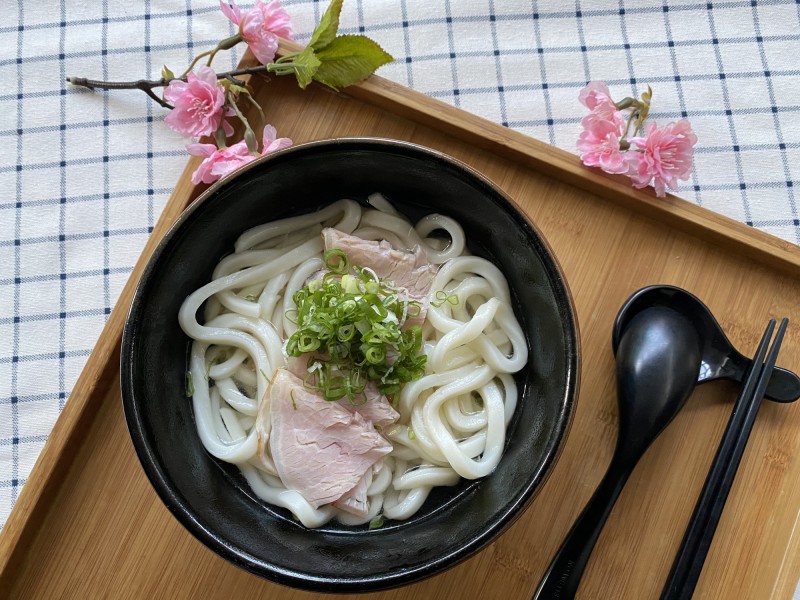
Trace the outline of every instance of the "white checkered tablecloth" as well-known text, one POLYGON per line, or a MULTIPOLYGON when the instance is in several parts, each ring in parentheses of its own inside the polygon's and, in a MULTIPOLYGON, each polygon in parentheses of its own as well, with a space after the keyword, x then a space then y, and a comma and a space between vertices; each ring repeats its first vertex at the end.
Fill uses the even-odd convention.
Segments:
MULTIPOLYGON (((68 74, 114 80, 157 77, 163 64, 181 71, 194 55, 234 32, 213 0, 17 1, 5 3, 0 20, 0 198, 0 525, 4 523, 186 160, 185 141, 162 124, 165 112, 138 91, 91 92, 66 85, 68 74)), ((341 32, 366 32, 397 58, 378 72, 382 76, 573 153, 585 108, 576 101, 579 90, 591 79, 606 80, 616 97, 640 93, 649 83, 655 91, 651 116, 662 124, 688 116, 698 136, 694 172, 679 196, 794 243, 800 243, 800 217, 797 187, 800 182, 800 0, 724 0, 704 2, 681 0, 579 0, 567 3, 554 0, 345 0, 341 32)), ((300 41, 306 41, 328 2, 284 0, 300 41)), ((239 56, 234 51, 215 60, 215 67, 234 67, 239 56)))

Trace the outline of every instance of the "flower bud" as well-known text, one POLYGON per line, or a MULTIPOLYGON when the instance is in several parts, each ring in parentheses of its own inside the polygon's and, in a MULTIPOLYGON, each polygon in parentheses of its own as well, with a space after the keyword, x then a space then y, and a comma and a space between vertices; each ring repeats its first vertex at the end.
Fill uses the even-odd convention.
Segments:
POLYGON ((228 50, 236 46, 239 42, 244 41, 240 33, 234 35, 221 41, 217 45, 218 50, 228 50))
POLYGON ((252 129, 248 127, 244 134, 244 140, 247 146, 248 150, 252 154, 258 154, 258 144, 256 136, 252 129))

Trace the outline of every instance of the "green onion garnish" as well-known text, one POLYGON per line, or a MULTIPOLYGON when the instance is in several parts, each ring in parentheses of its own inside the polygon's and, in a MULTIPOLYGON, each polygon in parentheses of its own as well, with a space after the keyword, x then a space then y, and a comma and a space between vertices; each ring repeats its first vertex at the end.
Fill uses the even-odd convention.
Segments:
POLYGON ((326 251, 323 255, 323 259, 328 269, 334 274, 341 275, 348 273, 349 269, 349 262, 347 256, 342 250, 334 248, 326 251))
POLYGON ((370 519, 369 526, 369 530, 377 529, 383 526, 385 519, 383 515, 378 515, 371 520, 370 519))
POLYGON ((293 297, 296 308, 291 312, 299 329, 287 340, 286 351, 291 356, 314 353, 308 364, 309 372, 305 379, 306 386, 321 393, 326 400, 348 399, 354 403, 363 399, 363 392, 368 380, 374 381, 383 395, 397 394, 406 382, 420 378, 425 372, 426 357, 422 352, 422 330, 418 325, 401 329, 415 304, 401 297, 397 290, 384 280, 377 279, 373 271, 354 267, 352 272, 339 273, 343 266, 349 270, 349 260, 342 250, 333 249, 325 253, 325 263, 333 270, 321 279, 314 280, 296 292, 293 297))
POLYGON ((438 290, 435 295, 436 300, 430 303, 432 306, 437 308, 442 306, 446 302, 454 306, 459 304, 459 298, 457 294, 449 294, 443 290, 438 290))
POLYGON ((270 379, 264 371, 263 369, 259 368, 259 370, 261 374, 267 382, 268 384, 271 383, 270 379))
POLYGON ((191 371, 186 371, 186 397, 193 397, 195 391, 193 383, 193 379, 191 371))

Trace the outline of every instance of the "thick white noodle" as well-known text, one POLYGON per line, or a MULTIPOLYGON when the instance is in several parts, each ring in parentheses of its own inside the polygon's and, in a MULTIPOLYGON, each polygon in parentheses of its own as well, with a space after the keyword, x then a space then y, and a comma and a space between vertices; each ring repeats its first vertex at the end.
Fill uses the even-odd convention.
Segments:
POLYGON ((394 234, 402 243, 401 249, 412 249, 418 246, 424 251, 427 258, 432 264, 441 264, 452 258, 461 255, 465 247, 465 235, 460 225, 452 219, 439 215, 429 215, 420 220, 421 226, 419 231, 401 215, 389 213, 377 210, 365 210, 362 216, 360 226, 387 230, 394 234), (443 249, 439 248, 439 244, 430 242, 425 236, 435 230, 444 230, 450 238, 450 243, 443 249))
POLYGON ((251 229, 242 234, 235 243, 235 252, 239 253, 270 240, 278 239, 299 230, 327 222, 338 217, 339 218, 330 225, 349 234, 355 229, 361 217, 361 207, 356 201, 344 199, 336 202, 316 212, 271 222, 251 229))
POLYGON ((288 509, 305 527, 320 527, 334 518, 346 525, 364 525, 380 514, 389 519, 408 519, 419 510, 434 487, 456 485, 461 478, 475 479, 490 474, 502 457, 506 431, 517 404, 517 389, 512 375, 528 362, 528 345, 513 312, 508 284, 498 268, 484 259, 469 255, 462 226, 449 217, 432 214, 413 225, 378 193, 368 197, 373 208, 363 208, 353 200, 341 200, 315 213, 270 222, 243 233, 235 243, 235 252, 221 259, 210 282, 186 297, 179 314, 180 327, 193 339, 189 368, 194 390, 192 401, 199 438, 212 456, 237 465, 256 496, 271 504, 288 509), (295 330, 293 294, 324 268, 320 231, 329 226, 373 240, 386 240, 399 249, 420 248, 431 262, 440 265, 431 290, 423 334, 427 365, 425 376, 405 385, 395 401, 401 419, 382 432, 393 445, 392 453, 374 466, 368 494, 367 516, 358 517, 328 505, 315 509, 296 491, 287 489, 278 476, 269 448, 270 421, 262 423, 259 441, 255 425, 260 403, 264 401, 273 372, 286 364, 283 343, 295 330), (444 291, 448 299, 442 302, 436 293, 444 291), (197 320, 202 308, 203 323, 197 320))
POLYGON ((394 215, 399 215, 399 213, 391 203, 381 194, 376 192, 377 193, 370 194, 367 198, 367 203, 369 204, 379 211, 394 215))

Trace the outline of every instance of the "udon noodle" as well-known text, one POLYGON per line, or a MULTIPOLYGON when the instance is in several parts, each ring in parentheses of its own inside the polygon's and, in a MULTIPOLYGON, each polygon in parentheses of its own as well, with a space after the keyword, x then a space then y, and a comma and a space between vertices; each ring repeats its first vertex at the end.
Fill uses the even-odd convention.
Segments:
POLYGON ((219 460, 237 465, 255 494, 268 503, 288 509, 306 527, 319 527, 334 518, 347 525, 374 524, 376 518, 402 520, 414 515, 434 487, 455 485, 461 478, 474 479, 490 475, 502 457, 507 427, 517 404, 517 389, 512 375, 527 363, 526 339, 514 315, 507 280, 493 263, 468 253, 463 228, 449 217, 431 213, 413 225, 379 194, 373 194, 367 208, 352 200, 340 200, 317 212, 260 225, 243 233, 235 243, 235 252, 223 258, 213 272, 212 280, 186 298, 178 314, 181 327, 192 340, 188 373, 197 432, 206 450, 219 460), (400 419, 379 431, 392 444, 392 451, 372 465, 365 515, 354 515, 330 504, 314 507, 298 490, 288 489, 277 473, 267 444, 270 432, 255 426, 260 403, 269 401, 269 385, 277 369, 287 366, 286 341, 296 330, 294 294, 324 268, 321 231, 327 227, 368 240, 386 240, 396 249, 419 248, 430 263, 438 266, 428 297, 427 313, 422 328, 425 374, 405 384, 392 400, 400 419))

